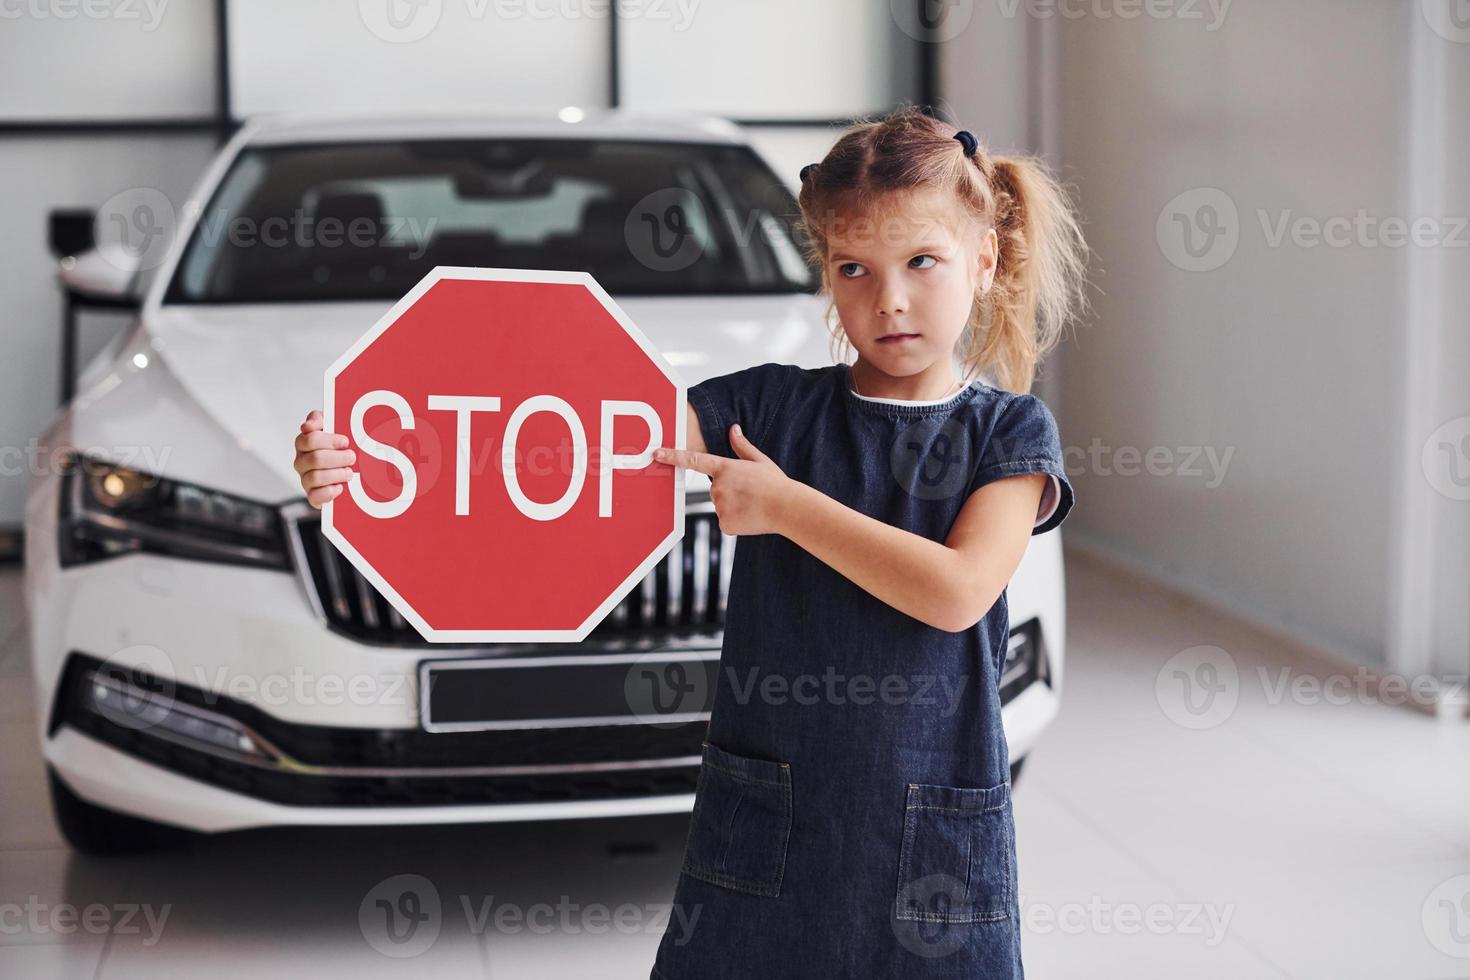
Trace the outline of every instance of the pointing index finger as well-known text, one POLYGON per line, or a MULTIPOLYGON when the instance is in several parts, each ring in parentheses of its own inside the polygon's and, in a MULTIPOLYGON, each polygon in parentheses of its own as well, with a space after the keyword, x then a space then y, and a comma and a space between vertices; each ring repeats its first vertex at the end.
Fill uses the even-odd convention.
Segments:
POLYGON ((711 454, 685 450, 681 450, 664 448, 659 450, 656 456, 656 460, 678 467, 683 467, 708 475, 713 476, 720 465, 719 458, 711 454))

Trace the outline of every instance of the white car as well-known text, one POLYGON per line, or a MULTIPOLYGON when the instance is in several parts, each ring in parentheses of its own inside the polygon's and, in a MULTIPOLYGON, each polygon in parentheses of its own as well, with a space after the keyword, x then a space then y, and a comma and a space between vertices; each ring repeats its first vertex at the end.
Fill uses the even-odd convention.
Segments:
MULTIPOLYGON (((125 851, 204 833, 274 825, 432 824, 662 813, 690 810, 709 707, 687 724, 652 724, 627 708, 617 668, 652 650, 710 667, 717 662, 733 538, 720 533, 702 475, 688 471, 686 538, 585 641, 572 645, 428 645, 319 533, 319 513, 305 502, 288 448, 306 411, 319 405, 324 369, 435 265, 588 270, 692 384, 767 360, 817 367, 833 363, 822 298, 797 246, 793 193, 730 122, 716 118, 612 111, 573 123, 547 118, 281 116, 250 121, 223 147, 183 208, 164 251, 137 268, 93 251, 63 263, 62 281, 94 293, 137 297, 137 320, 83 370, 77 395, 44 434, 43 446, 69 461, 33 479, 26 510, 25 585, 38 715, 58 822, 72 846, 92 852, 125 851), (498 724, 432 725, 424 715, 420 672, 438 662, 473 658, 505 668, 492 687, 511 693, 498 724), (638 255, 636 223, 661 222, 669 247, 638 255), (682 235, 698 242, 693 261, 672 258, 682 235)), ((1014 768, 1057 712, 1065 644, 1060 532, 1036 535, 1009 589, 1011 636, 1001 695, 1014 768)))

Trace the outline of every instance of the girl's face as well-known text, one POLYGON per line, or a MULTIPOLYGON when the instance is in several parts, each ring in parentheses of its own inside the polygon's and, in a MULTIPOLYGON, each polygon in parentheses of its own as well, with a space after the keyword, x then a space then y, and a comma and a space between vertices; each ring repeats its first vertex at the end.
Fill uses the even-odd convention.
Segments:
MULTIPOLYGON (((912 391, 942 389, 953 384, 952 354, 968 320, 977 292, 991 288, 998 252, 995 230, 981 230, 956 203, 934 190, 895 192, 881 202, 886 217, 836 219, 828 234, 827 274, 840 321, 859 358, 878 373, 854 366, 860 384, 867 379, 881 386, 886 379, 913 378, 912 391)), ((906 393, 897 397, 923 398, 920 394, 906 393)))

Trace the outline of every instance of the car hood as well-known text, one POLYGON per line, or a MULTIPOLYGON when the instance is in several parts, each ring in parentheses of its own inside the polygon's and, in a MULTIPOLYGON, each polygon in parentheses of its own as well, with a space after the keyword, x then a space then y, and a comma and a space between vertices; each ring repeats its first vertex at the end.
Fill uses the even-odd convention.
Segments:
MULTIPOLYGON (((91 444, 166 444, 181 449, 167 475, 277 501, 301 494, 289 446, 307 412, 321 405, 323 372, 393 305, 390 301, 349 303, 186 305, 161 306, 143 319, 142 330, 101 373, 107 393, 82 396, 74 406, 73 437, 91 444), (153 368, 143 373, 127 367, 139 345, 149 350, 153 368), (213 429, 215 446, 198 444, 213 429)), ((831 364, 830 339, 821 317, 827 300, 808 294, 750 296, 618 298, 617 302, 689 385, 769 360, 816 368, 831 364)))

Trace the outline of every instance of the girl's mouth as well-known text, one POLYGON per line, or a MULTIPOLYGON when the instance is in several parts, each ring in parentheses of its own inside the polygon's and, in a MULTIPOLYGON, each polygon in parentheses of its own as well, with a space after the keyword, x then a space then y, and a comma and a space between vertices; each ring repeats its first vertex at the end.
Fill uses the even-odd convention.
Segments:
POLYGON ((893 334, 880 337, 878 342, 888 344, 901 343, 918 338, 919 334, 893 334))

